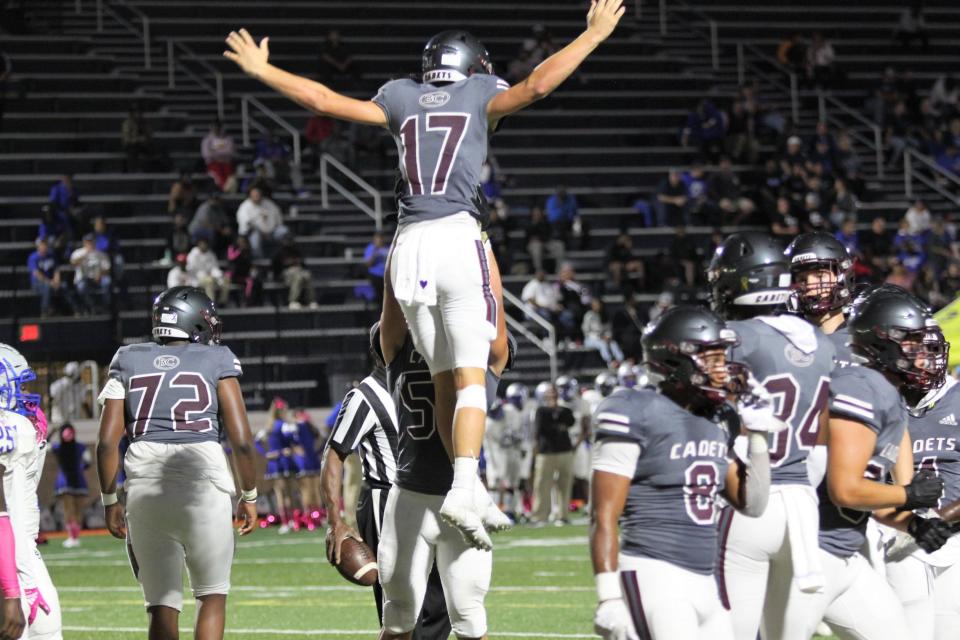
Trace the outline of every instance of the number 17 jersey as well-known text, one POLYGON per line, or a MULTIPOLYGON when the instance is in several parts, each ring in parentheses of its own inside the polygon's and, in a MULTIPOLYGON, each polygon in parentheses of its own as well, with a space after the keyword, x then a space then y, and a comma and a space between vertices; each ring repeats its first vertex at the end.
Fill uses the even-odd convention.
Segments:
POLYGON ((505 81, 493 75, 476 74, 458 82, 441 85, 419 83, 411 79, 394 80, 383 85, 373 100, 385 112, 389 129, 397 145, 404 188, 398 204, 400 223, 441 218, 465 211, 477 216, 477 190, 482 166, 487 157, 489 130, 486 107, 494 95, 510 87, 505 81))
MULTIPOLYGON (((242 373, 240 362, 227 346, 191 344, 179 346, 167 346, 154 343, 143 343, 122 347, 118 350, 109 367, 110 385, 119 383, 123 389, 126 429, 131 442, 145 441, 178 444, 219 441, 221 430, 218 417, 219 410, 217 388, 219 380, 229 377, 240 377, 242 373)), ((105 391, 106 397, 116 397, 105 391)))

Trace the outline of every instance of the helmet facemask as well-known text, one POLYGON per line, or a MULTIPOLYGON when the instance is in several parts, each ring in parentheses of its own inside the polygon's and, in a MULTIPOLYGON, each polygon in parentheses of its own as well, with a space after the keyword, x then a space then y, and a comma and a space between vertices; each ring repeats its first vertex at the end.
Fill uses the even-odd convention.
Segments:
POLYGON ((878 337, 884 340, 887 346, 882 350, 854 344, 858 351, 872 363, 898 377, 905 387, 920 392, 927 392, 941 387, 945 382, 948 364, 949 346, 935 321, 928 319, 926 328, 919 330, 907 330, 895 327, 875 327, 874 331, 878 337))
POLYGON ((849 260, 817 260, 796 264, 791 267, 792 282, 791 286, 793 303, 802 314, 819 316, 840 308, 849 303, 851 298, 850 285, 852 278, 852 266, 849 260))
POLYGON ((721 331, 721 340, 714 342, 684 341, 663 345, 672 353, 671 357, 645 362, 653 377, 660 379, 660 385, 673 390, 685 401, 694 406, 706 408, 722 404, 741 388, 741 378, 745 379, 745 366, 730 359, 730 349, 740 343, 733 330, 725 329, 721 331))
POLYGON ((37 393, 28 393, 25 389, 26 383, 36 380, 36 373, 28 367, 24 369, 18 374, 12 363, 6 359, 0 359, 0 409, 10 411, 24 416, 31 417, 35 416, 41 400, 41 395, 37 393))

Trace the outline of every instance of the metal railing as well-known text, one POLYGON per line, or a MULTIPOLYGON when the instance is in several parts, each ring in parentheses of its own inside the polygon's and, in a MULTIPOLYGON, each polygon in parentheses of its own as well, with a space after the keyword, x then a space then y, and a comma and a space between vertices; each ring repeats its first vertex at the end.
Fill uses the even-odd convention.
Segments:
POLYGON ((944 187, 942 183, 947 182, 951 183, 960 190, 960 178, 942 168, 931 158, 908 147, 903 154, 904 172, 904 188, 906 197, 911 200, 914 196, 913 182, 916 181, 926 186, 939 194, 951 202, 956 206, 960 206, 960 197, 955 193, 944 187), (921 171, 915 164, 925 167, 930 171, 932 177, 921 171))
POLYGON ((556 380, 558 376, 558 364, 556 331, 552 324, 537 314, 535 310, 513 294, 504 288, 503 293, 504 304, 510 303, 523 312, 524 316, 532 320, 546 331, 546 338, 540 338, 527 328, 522 321, 513 317, 504 310, 505 318, 508 325, 518 333, 522 335, 536 347, 544 352, 549 357, 550 375, 550 380, 556 380))
POLYGON ((783 66, 774 58, 768 55, 752 44, 741 42, 737 42, 737 68, 738 80, 741 85, 745 82, 747 68, 753 74, 770 84, 784 91, 790 96, 791 112, 791 120, 795 125, 799 123, 800 102, 799 97, 799 82, 796 74, 783 66), (774 72, 778 72, 786 77, 785 82, 770 73, 748 58, 748 54, 753 56, 757 60, 771 67, 774 72))
POLYGON ((224 104, 223 75, 209 63, 199 58, 194 51, 182 43, 174 39, 166 39, 167 53, 167 65, 168 87, 173 90, 176 86, 176 72, 178 68, 202 88, 211 93, 216 98, 218 118, 222 121, 225 113, 224 104), (213 77, 214 81, 213 85, 186 67, 184 63, 185 59, 193 61, 213 77), (183 55, 178 55, 178 51, 183 55))
MULTIPOLYGON (((107 14, 122 26, 143 40, 144 64, 145 69, 151 69, 152 63, 151 46, 151 29, 149 17, 137 8, 127 5, 124 0, 96 0, 95 10, 96 14, 97 31, 103 31, 103 13, 107 14), (135 20, 139 20, 141 25, 139 29, 129 20, 120 15, 114 7, 121 8, 132 14, 135 20)), ((79 10, 79 1, 76 6, 79 10)))
POLYGON ((846 130, 850 136, 873 150, 877 167, 876 172, 877 178, 883 179, 885 174, 884 159, 883 132, 879 125, 871 121, 844 103, 831 96, 827 96, 821 90, 818 97, 818 106, 820 118, 829 123, 846 130), (869 129, 872 133, 872 140, 854 129, 846 125, 836 117, 832 115, 828 109, 828 105, 838 110, 851 118, 858 124, 869 129))
POLYGON ((252 105, 268 118, 288 133, 292 137, 293 155, 293 161, 295 165, 299 166, 301 162, 301 151, 300 132, 292 125, 250 94, 244 94, 241 99, 243 144, 247 147, 251 145, 250 128, 252 127, 263 133, 267 133, 268 129, 256 121, 249 113, 249 106, 252 105))
POLYGON ((681 0, 674 0, 671 4, 676 6, 668 7, 665 0, 660 1, 660 29, 661 35, 666 35, 671 11, 675 20, 684 24, 689 31, 700 36, 709 42, 711 49, 711 57, 712 67, 715 71, 720 69, 720 57, 719 26, 716 20, 686 3, 681 0), (690 14, 707 25, 707 33, 704 33, 696 23, 680 15, 680 12, 690 14))
POLYGON ((382 231, 383 223, 382 197, 379 191, 330 154, 323 153, 320 160, 321 200, 322 205, 325 209, 329 209, 329 192, 330 188, 336 191, 354 205, 374 220, 376 231, 382 231), (374 204, 372 208, 360 199, 346 187, 332 177, 328 167, 332 166, 352 181, 358 187, 372 196, 374 204))

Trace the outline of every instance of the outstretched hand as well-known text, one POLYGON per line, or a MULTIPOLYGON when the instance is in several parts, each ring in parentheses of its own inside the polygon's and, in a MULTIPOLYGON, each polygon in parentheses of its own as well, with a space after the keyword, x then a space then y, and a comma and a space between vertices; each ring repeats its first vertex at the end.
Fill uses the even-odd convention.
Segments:
POLYGON ((230 49, 222 54, 239 65, 245 73, 256 79, 260 78, 268 63, 269 51, 269 37, 264 37, 258 46, 251 34, 242 28, 238 31, 231 31, 225 41, 230 49))
POLYGON ((587 31, 595 35, 602 41, 607 39, 611 34, 626 11, 623 5, 623 0, 592 0, 590 9, 587 16, 587 31))

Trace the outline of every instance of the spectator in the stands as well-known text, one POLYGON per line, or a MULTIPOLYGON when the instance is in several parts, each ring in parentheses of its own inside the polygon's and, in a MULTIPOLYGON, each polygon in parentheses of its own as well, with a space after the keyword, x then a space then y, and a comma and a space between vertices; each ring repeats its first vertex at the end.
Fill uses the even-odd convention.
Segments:
POLYGON ((220 190, 227 192, 235 190, 236 179, 234 178, 235 166, 235 148, 233 138, 225 132, 223 125, 218 119, 212 123, 209 133, 202 139, 201 154, 206 166, 207 172, 220 190))
POLYGON ((681 145, 685 147, 697 147, 701 153, 713 159, 718 157, 723 151, 723 144, 727 129, 727 115, 710 100, 704 98, 699 101, 697 105, 688 115, 680 137, 681 145))
POLYGON ((70 221, 66 214, 56 212, 48 203, 41 207, 40 222, 38 226, 38 237, 47 240, 49 249, 63 259, 71 238, 70 221))
POLYGON ((74 285, 79 298, 80 307, 84 313, 94 313, 104 308, 109 308, 110 304, 111 290, 110 261, 107 255, 97 249, 95 245, 95 237, 93 233, 89 233, 83 236, 82 246, 73 251, 69 260, 75 269, 75 276, 74 285), (99 295, 101 304, 97 304, 94 297, 99 295))
POLYGON ((523 46, 515 59, 511 60, 507 67, 505 78, 510 84, 516 84, 527 78, 536 66, 533 56, 534 52, 534 43, 530 41, 530 46, 523 46))
POLYGON ((900 15, 898 23, 893 34, 903 48, 908 49, 911 47, 914 40, 918 40, 921 44, 924 51, 927 51, 929 47, 929 39, 927 27, 923 13, 923 9, 922 2, 916 1, 910 7, 903 9, 900 15))
POLYGON ((748 111, 744 100, 737 99, 732 103, 726 141, 726 150, 733 159, 751 164, 755 164, 758 160, 760 147, 759 136, 760 125, 757 113, 748 111))
POLYGON ((487 227, 487 236, 501 272, 510 273, 513 261, 509 246, 509 233, 510 225, 509 208, 502 198, 497 198, 489 205, 489 221, 487 227))
POLYGON ((686 223, 687 187, 684 183, 680 171, 676 169, 670 169, 669 173, 661 182, 657 191, 654 206, 657 213, 657 222, 659 226, 678 226, 686 223))
POLYGON ((802 140, 797 136, 792 136, 788 138, 785 151, 780 155, 780 164, 782 172, 787 175, 793 174, 794 168, 798 166, 805 167, 808 159, 803 150, 802 140))
POLYGON ((835 165, 840 176, 845 178, 849 187, 857 195, 862 197, 864 181, 862 173, 862 161, 857 153, 853 148, 850 135, 846 132, 841 132, 837 137, 837 149, 835 153, 835 165))
POLYGON ((259 187, 254 187, 249 190, 248 197, 240 204, 237 213, 238 234, 247 236, 255 257, 262 257, 272 252, 272 248, 290 231, 284 226, 281 210, 271 199, 265 196, 259 187))
POLYGON ((905 268, 909 272, 914 275, 919 272, 922 267, 926 262, 925 245, 926 234, 918 235, 911 233, 909 223, 905 218, 900 221, 898 230, 893 240, 893 249, 897 259, 905 268))
POLYGON ((931 213, 924 201, 918 198, 910 208, 906 212, 904 218, 907 224, 907 232, 911 235, 916 236, 924 234, 931 228, 931 213))
POLYGON ((664 291, 659 294, 655 303, 650 308, 648 312, 649 322, 654 322, 666 311, 674 306, 675 299, 673 293, 668 291, 664 291))
POLYGON ((687 233, 685 227, 677 226, 671 240, 670 249, 667 255, 673 270, 682 273, 684 282, 688 286, 694 286, 697 273, 697 267, 700 260, 697 244, 687 233))
POLYGON ((75 212, 80 206, 79 199, 79 195, 73 183, 71 174, 64 174, 56 184, 50 189, 49 196, 49 202, 55 213, 69 220, 73 221, 75 217, 75 212))
POLYGON ((301 190, 303 181, 300 169, 292 164, 292 156, 290 147, 278 138, 275 131, 270 130, 256 144, 253 164, 254 168, 262 168, 267 178, 278 184, 289 184, 297 191, 301 190))
POLYGON ((193 239, 202 237, 206 238, 215 252, 219 255, 225 250, 233 235, 233 230, 222 200, 218 193, 213 193, 199 206, 188 226, 188 231, 193 239))
POLYGON ((642 289, 645 278, 645 270, 643 261, 633 253, 631 234, 621 230, 614 243, 609 248, 607 254, 607 268, 611 278, 614 289, 631 292, 635 289, 642 289))
POLYGON ((800 232, 799 221, 795 213, 790 199, 786 197, 779 197, 776 204, 776 209, 771 217, 770 224, 772 233, 777 236, 786 239, 796 235, 800 232))
POLYGON ((956 239, 942 217, 937 215, 932 221, 930 231, 927 235, 925 251, 928 258, 928 264, 932 266, 934 275, 938 276, 944 272, 948 263, 952 260, 960 258, 957 248, 956 239))
POLYGON ((188 253, 186 263, 186 270, 189 275, 196 280, 198 286, 203 289, 209 298, 215 301, 220 305, 225 305, 229 295, 229 282, 220 268, 216 254, 212 250, 207 240, 201 237, 196 240, 196 244, 188 253))
POLYGON ((108 228, 106 218, 102 215, 97 215, 93 220, 93 232, 95 239, 95 246, 97 250, 107 255, 111 262, 111 277, 114 284, 119 284, 123 278, 124 264, 124 259, 120 249, 120 245, 112 230, 108 228))
POLYGON ((941 292, 947 300, 953 300, 960 296, 960 262, 953 260, 948 263, 946 271, 941 280, 941 292))
POLYGON ((754 213, 756 207, 752 200, 745 196, 739 177, 733 170, 731 160, 727 157, 721 157, 718 171, 711 176, 708 182, 708 193, 710 198, 720 210, 721 216, 721 223, 727 225, 741 225, 754 213))
POLYGON ((228 276, 231 282, 239 287, 241 295, 240 300, 241 306, 259 306, 262 302, 262 281, 258 268, 254 265, 252 252, 247 236, 238 235, 227 249, 229 268, 228 276))
POLYGON ((371 241, 366 247, 364 253, 364 262, 367 271, 367 275, 374 290, 377 301, 382 300, 384 289, 385 267, 387 258, 389 254, 389 248, 386 244, 384 235, 377 231, 373 236, 371 241))
POLYGON ((565 244, 548 220, 540 206, 536 205, 531 208, 529 223, 526 230, 526 246, 531 259, 534 272, 545 270, 544 259, 544 251, 554 260, 554 265, 559 266, 563 259, 565 252, 565 244))
POLYGON ((946 150, 936 156, 936 164, 940 166, 943 170, 956 176, 960 175, 960 152, 957 145, 951 140, 948 140, 946 150))
POLYGON ((187 254, 181 253, 174 258, 174 264, 168 272, 166 283, 167 288, 182 286, 186 286, 197 287, 198 283, 195 277, 187 271, 187 254))
POLYGON ((839 230, 834 233, 836 240, 842 244, 852 256, 860 256, 861 254, 859 239, 856 227, 857 220, 853 215, 844 220, 839 230))
POLYGON ((906 103, 902 100, 898 100, 894 106, 892 112, 885 121, 884 134, 888 151, 887 167, 892 168, 898 164, 906 149, 919 147, 919 137, 914 132, 914 123, 912 115, 908 112, 906 103))
POLYGON ((829 201, 831 212, 831 222, 836 225, 845 218, 851 215, 855 215, 860 205, 855 194, 848 187, 846 180, 838 177, 833 182, 833 188, 829 195, 829 201))
POLYGON ((863 233, 859 243, 866 263, 870 268, 875 280, 879 276, 886 274, 889 266, 889 257, 892 252, 892 234, 887 230, 885 217, 877 216, 871 222, 870 230, 863 233))
POLYGON ((779 62, 783 65, 791 68, 794 72, 803 73, 807 60, 807 45, 801 33, 796 32, 791 35, 781 40, 778 45, 776 55, 779 62))
POLYGON ((41 316, 51 315, 51 304, 53 295, 59 291, 61 284, 57 258, 50 249, 46 239, 38 238, 36 242, 36 250, 29 255, 27 265, 30 275, 32 289, 40 296, 41 310, 41 316))
POLYGON ((317 308, 314 288, 311 273, 305 266, 303 257, 291 234, 282 239, 278 248, 272 259, 272 266, 275 277, 282 280, 288 288, 288 305, 290 309, 299 309, 306 305, 313 309, 317 308))
POLYGON ((319 60, 319 70, 322 81, 333 86, 352 88, 360 76, 353 57, 348 47, 343 42, 338 30, 329 30, 320 49, 319 60))
POLYGON ((747 113, 752 114, 764 127, 757 134, 773 133, 777 136, 782 136, 786 126, 786 118, 762 98, 759 91, 759 82, 755 79, 741 85, 739 99, 747 113))
POLYGON ((890 273, 885 280, 886 283, 896 285, 908 290, 912 289, 915 278, 915 274, 908 270, 901 260, 895 258, 891 260, 891 269, 890 273))
POLYGON ((597 297, 592 299, 590 309, 584 314, 581 327, 584 338, 583 347, 596 349, 605 363, 609 366, 616 367, 624 359, 624 355, 619 345, 613 337, 612 332, 612 326, 606 315, 603 302, 597 297))
POLYGON ((521 300, 532 307, 538 314, 549 321, 554 322, 563 310, 561 303, 562 299, 559 290, 554 284, 547 281, 546 274, 543 270, 537 270, 533 278, 526 283, 521 293, 521 300))
POLYGON ((173 214, 182 214, 189 219, 193 214, 196 207, 196 203, 198 195, 198 189, 189 172, 185 171, 180 174, 178 179, 172 183, 169 192, 167 206, 168 213, 173 214))
POLYGON ((686 188, 687 201, 684 222, 688 224, 709 224, 715 215, 715 206, 708 199, 708 186, 702 163, 694 160, 689 170, 682 175, 682 180, 686 188))
POLYGON ((138 106, 132 106, 122 124, 121 131, 121 143, 126 156, 126 171, 135 172, 144 170, 143 159, 149 159, 153 154, 153 144, 152 131, 138 106))
MULTIPOLYGON (((582 341, 582 337, 579 332, 581 320, 593 297, 590 288, 578 280, 572 264, 568 262, 562 265, 559 271, 557 285, 561 298, 561 304, 568 315, 573 326, 566 327, 568 331, 568 337, 582 341)), ((566 325, 565 314, 561 313, 561 322, 566 325)))
POLYGON ((192 240, 188 229, 186 216, 178 213, 173 216, 173 227, 167 239, 164 262, 170 265, 175 257, 181 253, 186 255, 192 248, 192 240))
POLYGON ((338 126, 336 120, 327 116, 313 114, 307 123, 304 135, 307 143, 307 152, 310 158, 310 171, 315 174, 318 170, 321 156, 325 153, 331 153, 342 161, 346 159, 331 151, 332 144, 337 139, 338 126))
POLYGON ((560 185, 552 195, 547 199, 545 207, 547 220, 556 228, 564 230, 570 227, 578 215, 578 208, 575 196, 567 191, 565 186, 560 185))
POLYGON ((945 115, 951 115, 957 112, 960 107, 960 83, 956 75, 951 75, 943 74, 936 80, 931 88, 929 95, 931 106, 938 114, 945 115))
POLYGON ((807 54, 807 77, 814 85, 820 88, 829 88, 835 76, 834 64, 835 60, 835 52, 831 43, 823 37, 822 33, 814 31, 807 54))

